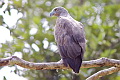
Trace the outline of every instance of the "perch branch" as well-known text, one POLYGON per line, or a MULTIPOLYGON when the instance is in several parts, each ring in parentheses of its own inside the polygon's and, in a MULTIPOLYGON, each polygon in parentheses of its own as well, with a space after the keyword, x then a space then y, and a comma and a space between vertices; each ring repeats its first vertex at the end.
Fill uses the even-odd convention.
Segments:
MULTIPOLYGON (((65 65, 61 62, 51 62, 37 63, 29 62, 19 58, 15 56, 11 56, 13 57, 4 58, 0 59, 0 66, 16 65, 18 65, 24 68, 37 70, 52 69, 70 69, 69 67, 63 66, 65 65)), ((102 70, 98 72, 86 79, 87 80, 95 80, 101 77, 106 75, 111 74, 120 70, 120 60, 112 59, 105 58, 101 58, 99 59, 87 61, 83 61, 81 68, 86 68, 97 67, 110 66, 111 68, 103 70, 102 70)))
MULTIPOLYGON (((19 58, 16 56, 11 56, 13 57, 4 58, 0 59, 0 66, 14 65, 18 65, 24 68, 31 69, 41 70, 42 69, 67 69, 70 67, 63 66, 65 65, 61 62, 49 62, 39 63, 35 63, 27 61, 24 60, 19 58)), ((99 59, 87 61, 83 61, 81 68, 85 68, 98 67, 107 66, 111 66, 120 67, 120 60, 105 58, 101 58, 99 59)))

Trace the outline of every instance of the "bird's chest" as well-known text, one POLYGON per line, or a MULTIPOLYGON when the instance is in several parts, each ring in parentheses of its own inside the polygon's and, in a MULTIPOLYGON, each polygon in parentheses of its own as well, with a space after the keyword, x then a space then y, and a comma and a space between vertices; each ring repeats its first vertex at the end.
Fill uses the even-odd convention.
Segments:
POLYGON ((59 27, 61 26, 56 25, 54 30, 55 40, 57 40, 57 41, 64 38, 66 34, 67 31, 66 31, 64 27, 59 27))
POLYGON ((73 27, 69 25, 72 23, 70 22, 68 23, 67 21, 63 21, 58 19, 56 22, 56 23, 54 31, 55 41, 56 39, 57 44, 61 44, 62 45, 69 41, 70 37, 70 35, 74 32, 72 31, 73 27))

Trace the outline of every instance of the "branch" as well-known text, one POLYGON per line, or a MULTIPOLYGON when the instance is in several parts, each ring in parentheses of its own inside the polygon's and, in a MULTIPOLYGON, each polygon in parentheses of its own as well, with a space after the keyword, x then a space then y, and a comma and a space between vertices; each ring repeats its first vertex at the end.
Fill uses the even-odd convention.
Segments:
POLYGON ((99 78, 104 76, 107 75, 117 72, 120 70, 120 67, 113 67, 99 71, 86 79, 87 80, 95 80, 99 79, 99 78))
MULTIPOLYGON (((70 69, 69 67, 63 66, 65 65, 61 62, 51 62, 45 63, 47 62, 41 63, 35 63, 26 61, 15 56, 11 56, 13 57, 4 58, 0 59, 0 66, 16 65, 18 65, 24 68, 37 70, 52 69, 70 69)), ((87 61, 83 61, 81 68, 86 68, 97 67, 108 66, 112 66, 112 67, 108 69, 102 70, 96 73, 88 78, 86 79, 89 80, 94 80, 98 79, 98 78, 103 76, 106 75, 111 74, 120 70, 120 60, 112 59, 105 58, 101 58, 99 59, 87 61)))

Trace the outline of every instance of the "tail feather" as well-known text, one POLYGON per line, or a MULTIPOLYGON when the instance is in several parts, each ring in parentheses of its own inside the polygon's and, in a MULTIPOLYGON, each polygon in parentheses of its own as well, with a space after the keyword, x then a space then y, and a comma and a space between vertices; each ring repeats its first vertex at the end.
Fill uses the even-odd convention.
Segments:
POLYGON ((78 56, 78 57, 74 59, 68 58, 64 58, 63 61, 65 66, 68 66, 69 64, 70 68, 72 68, 75 73, 79 73, 79 70, 81 66, 82 61, 81 56, 78 56))
POLYGON ((78 56, 75 60, 75 71, 73 72, 78 73, 79 73, 80 68, 82 63, 82 59, 81 56, 78 56))

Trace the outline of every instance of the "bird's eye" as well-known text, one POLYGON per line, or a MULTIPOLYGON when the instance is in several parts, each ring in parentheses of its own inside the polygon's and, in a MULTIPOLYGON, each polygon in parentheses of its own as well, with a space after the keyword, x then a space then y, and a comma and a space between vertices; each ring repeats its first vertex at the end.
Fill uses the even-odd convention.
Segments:
POLYGON ((58 11, 58 9, 55 9, 55 11, 58 11))

